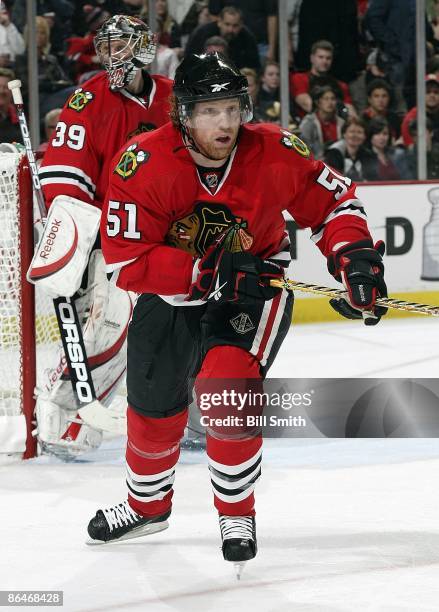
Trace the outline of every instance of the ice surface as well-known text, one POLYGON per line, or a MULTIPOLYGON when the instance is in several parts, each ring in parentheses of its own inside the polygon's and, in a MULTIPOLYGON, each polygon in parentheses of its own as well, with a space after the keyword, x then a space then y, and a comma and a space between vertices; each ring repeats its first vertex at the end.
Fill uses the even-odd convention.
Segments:
MULTIPOLYGON (((201 453, 183 453, 177 472, 173 514, 167 531, 137 540, 112 545, 87 547, 85 527, 97 508, 124 500, 123 438, 112 438, 80 462, 65 464, 48 456, 0 468, 1 522, 0 589, 63 589, 66 611, 201 611, 278 612, 437 611, 439 607, 439 445, 437 440, 325 440, 266 440, 262 480, 256 489, 259 550, 257 558, 247 564, 240 582, 235 579, 232 565, 221 560, 218 522, 214 512, 205 456, 201 453)), ((293 328, 272 371, 272 376, 354 376, 437 377, 439 362, 439 323, 434 320, 407 319, 401 322, 387 321, 372 329, 353 324, 312 325, 293 328)))

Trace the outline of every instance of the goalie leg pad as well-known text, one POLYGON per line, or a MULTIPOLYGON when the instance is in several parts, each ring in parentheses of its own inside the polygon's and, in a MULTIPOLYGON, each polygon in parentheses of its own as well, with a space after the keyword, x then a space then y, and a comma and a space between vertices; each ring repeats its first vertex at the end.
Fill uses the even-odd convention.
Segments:
MULTIPOLYGON (((133 307, 133 297, 107 281, 102 253, 99 249, 92 253, 88 270, 88 283, 80 298, 76 300, 78 315, 82 325, 85 346, 89 361, 97 397, 107 408, 110 404, 119 386, 124 380, 126 368, 127 333, 133 307)), ((63 454, 68 441, 76 448, 76 440, 72 438, 71 431, 64 437, 73 419, 82 422, 77 417, 77 405, 70 382, 61 345, 59 345, 54 355, 53 366, 45 370, 44 377, 38 381, 41 389, 37 389, 38 402, 42 398, 47 400, 60 411, 59 423, 54 421, 53 428, 46 424, 46 404, 42 413, 45 425, 39 429, 38 438, 45 443, 44 449, 53 452, 58 439, 63 454), (50 438, 51 449, 46 448, 50 438)), ((48 411, 49 421, 55 419, 53 412, 48 411)), ((89 449, 87 443, 80 452, 89 449)), ((121 402, 121 409, 125 409, 125 403, 121 402)), ((80 438, 79 446, 83 443, 80 438)))
MULTIPOLYGON (((81 297, 75 301, 82 326, 85 346, 90 366, 97 399, 106 406, 110 404, 119 385, 123 381, 126 369, 126 352, 128 327, 133 309, 133 296, 108 282, 104 270, 104 262, 101 250, 97 250, 92 253, 88 274, 88 284, 81 297)), ((59 405, 71 410, 76 409, 76 402, 71 386, 61 347, 58 347, 58 359, 55 367, 47 370, 44 380, 38 383, 50 394, 50 399, 59 405)))
POLYGON ((43 453, 52 454, 64 459, 73 459, 79 455, 99 447, 102 440, 102 432, 95 430, 84 424, 77 415, 76 411, 66 410, 53 402, 48 397, 38 396, 36 404, 37 436, 43 453))
POLYGON ((75 294, 81 285, 81 281, 89 259, 90 254, 98 233, 101 213, 97 208, 70 196, 57 196, 54 200, 50 209, 47 221, 27 274, 30 283, 38 283, 41 289, 51 297, 65 296, 70 297, 75 294))

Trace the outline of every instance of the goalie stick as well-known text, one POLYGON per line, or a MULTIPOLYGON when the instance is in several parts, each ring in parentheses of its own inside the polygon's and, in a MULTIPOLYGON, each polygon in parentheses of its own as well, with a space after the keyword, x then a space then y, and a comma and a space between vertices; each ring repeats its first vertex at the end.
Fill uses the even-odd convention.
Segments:
MULTIPOLYGON (((126 424, 124 418, 119 414, 108 409, 97 399, 83 338, 82 329, 80 325, 74 299, 67 297, 57 297, 53 302, 71 383, 78 407, 78 414, 85 423, 97 429, 117 433, 126 433, 126 424)), ((24 112, 20 80, 14 80, 7 83, 11 91, 30 168, 34 190, 41 218, 42 224, 45 225, 47 212, 35 158, 32 147, 26 117, 24 112)))
MULTIPOLYGON (((296 290, 325 296, 333 298, 343 298, 347 296, 347 292, 341 289, 329 288, 329 287, 306 283, 301 282, 290 279, 285 279, 284 281, 272 279, 269 285, 286 289, 291 291, 296 290)), ((389 298, 376 298, 377 305, 393 309, 433 316, 439 316, 439 306, 430 305, 389 298)))

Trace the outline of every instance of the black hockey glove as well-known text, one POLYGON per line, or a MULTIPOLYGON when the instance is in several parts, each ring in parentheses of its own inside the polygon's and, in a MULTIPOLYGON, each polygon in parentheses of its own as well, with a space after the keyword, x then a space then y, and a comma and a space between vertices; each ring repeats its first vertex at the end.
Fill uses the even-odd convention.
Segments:
POLYGON ((387 308, 375 305, 376 297, 387 297, 387 289, 384 279, 384 266, 382 260, 385 250, 384 242, 380 241, 374 245, 370 240, 363 240, 344 246, 328 257, 328 270, 338 281, 343 283, 348 293, 348 298, 330 299, 330 305, 341 315, 349 319, 363 319, 366 325, 376 325, 387 312, 387 308))
POLYGON ((269 286, 271 278, 283 280, 284 276, 283 268, 276 264, 245 252, 232 253, 221 247, 222 239, 221 238, 216 244, 211 246, 201 259, 196 260, 194 268, 196 276, 188 292, 187 301, 201 300, 216 303, 230 302, 243 303, 271 300, 283 289, 269 286))

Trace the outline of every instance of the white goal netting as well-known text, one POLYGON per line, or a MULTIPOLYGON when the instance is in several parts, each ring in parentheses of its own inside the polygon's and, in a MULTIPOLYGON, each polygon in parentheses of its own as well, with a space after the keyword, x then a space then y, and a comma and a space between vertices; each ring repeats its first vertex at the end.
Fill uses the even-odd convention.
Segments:
POLYGON ((26 376, 32 385, 45 374, 45 359, 59 338, 55 314, 51 300, 37 292, 34 308, 33 301, 33 289, 25 280, 25 274, 33 248, 34 239, 41 227, 41 220, 34 214, 30 186, 30 177, 24 165, 24 156, 11 145, 0 145, 0 251, 1 255, 0 272, 0 454, 24 453, 31 419, 25 420, 26 409, 32 411, 33 389, 26 389, 26 376))
MULTIPOLYGON (((38 208, 32 197, 31 179, 25 155, 10 144, 0 144, 0 251, 1 255, 0 272, 0 461, 4 463, 6 457, 33 456, 36 452, 35 439, 30 435, 36 425, 33 421, 35 387, 49 393, 62 375, 66 365, 59 334, 58 326, 52 300, 26 281, 26 274, 34 249, 43 228, 38 208)), ((126 406, 126 388, 122 385, 111 403, 111 410, 124 414, 126 406)))

